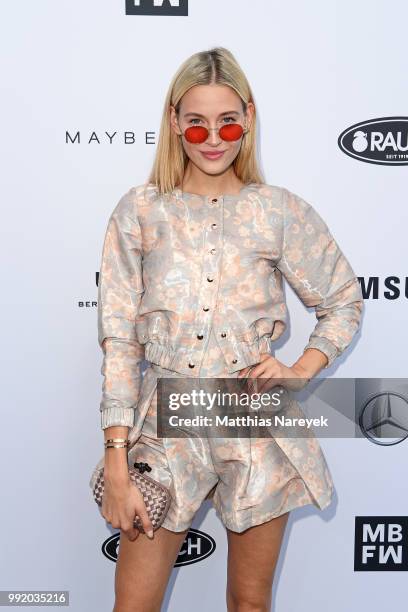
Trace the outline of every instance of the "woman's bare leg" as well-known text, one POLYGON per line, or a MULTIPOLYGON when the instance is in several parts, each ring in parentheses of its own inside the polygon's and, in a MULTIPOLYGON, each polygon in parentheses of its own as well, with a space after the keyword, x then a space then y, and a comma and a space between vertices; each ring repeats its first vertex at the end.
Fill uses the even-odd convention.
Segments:
POLYGON ((161 527, 154 532, 154 537, 151 541, 145 534, 140 534, 132 543, 121 530, 119 552, 115 574, 115 604, 113 612, 160 612, 161 607, 170 575, 182 544, 189 530, 176 533, 161 527))
POLYGON ((273 578, 289 513, 288 512, 267 522, 250 528, 241 533, 233 532, 227 528, 228 544, 228 571, 226 595, 228 612, 269 612, 271 607, 273 578))

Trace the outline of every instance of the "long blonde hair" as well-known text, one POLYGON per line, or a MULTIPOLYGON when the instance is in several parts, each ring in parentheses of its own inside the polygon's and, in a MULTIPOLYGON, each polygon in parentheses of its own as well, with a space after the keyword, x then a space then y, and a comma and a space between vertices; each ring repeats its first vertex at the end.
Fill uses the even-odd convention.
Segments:
MULTIPOLYGON (((189 159, 185 152, 179 135, 175 134, 170 125, 170 105, 173 105, 178 113, 182 96, 193 86, 197 85, 218 84, 226 85, 234 89, 241 98, 244 112, 248 102, 254 103, 253 95, 247 78, 231 52, 224 47, 216 47, 209 50, 195 53, 182 63, 171 82, 165 100, 157 148, 154 163, 148 181, 156 185, 160 195, 169 192, 182 183, 185 170, 189 159)), ((234 172, 241 181, 246 184, 251 182, 260 183, 265 182, 258 165, 256 154, 256 109, 255 107, 252 121, 248 132, 244 135, 240 150, 233 163, 234 172)))

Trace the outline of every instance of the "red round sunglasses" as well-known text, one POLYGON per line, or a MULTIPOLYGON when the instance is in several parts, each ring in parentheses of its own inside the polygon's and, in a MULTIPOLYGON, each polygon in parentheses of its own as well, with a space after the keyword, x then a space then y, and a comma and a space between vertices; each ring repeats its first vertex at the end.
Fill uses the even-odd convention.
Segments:
POLYGON ((184 131, 184 136, 188 142, 197 144, 205 142, 208 139, 210 130, 217 130, 223 141, 235 141, 239 139, 244 132, 244 128, 239 123, 229 123, 217 128, 207 128, 203 126, 191 126, 184 131))

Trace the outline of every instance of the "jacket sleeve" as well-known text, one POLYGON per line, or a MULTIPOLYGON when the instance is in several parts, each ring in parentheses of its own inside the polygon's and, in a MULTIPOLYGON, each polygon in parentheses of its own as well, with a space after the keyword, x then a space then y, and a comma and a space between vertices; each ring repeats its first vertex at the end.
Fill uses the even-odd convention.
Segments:
POLYGON ((282 187, 283 239, 281 258, 277 266, 306 307, 314 307, 317 320, 316 325, 303 352, 309 348, 319 349, 327 356, 328 362, 325 367, 329 367, 351 342, 360 324, 364 304, 360 284, 352 268, 326 224, 314 208, 302 198, 282 187))
POLYGON ((135 409, 139 395, 142 379, 140 365, 144 358, 144 347, 138 343, 135 333, 135 320, 143 292, 141 231, 136 212, 136 199, 133 187, 120 200, 110 217, 104 240, 98 285, 98 341, 103 353, 101 372, 103 376, 101 407, 101 429, 116 425, 133 427, 135 409))

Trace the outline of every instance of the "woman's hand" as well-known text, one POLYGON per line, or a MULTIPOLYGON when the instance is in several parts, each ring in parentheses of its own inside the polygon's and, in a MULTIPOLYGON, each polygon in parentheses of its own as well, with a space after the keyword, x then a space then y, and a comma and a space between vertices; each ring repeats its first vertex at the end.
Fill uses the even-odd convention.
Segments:
POLYGON ((153 527, 148 515, 142 494, 138 488, 132 484, 128 476, 122 477, 113 479, 105 478, 104 492, 102 500, 102 507, 101 511, 104 518, 115 528, 120 528, 126 535, 130 541, 134 541, 139 535, 139 530, 134 526, 133 522, 136 514, 140 517, 144 530, 148 537, 153 538, 153 527))
POLYGON ((248 381, 252 383, 252 379, 257 379, 253 381, 257 393, 265 392, 276 386, 282 386, 287 389, 291 390, 298 391, 305 387, 309 381, 304 371, 300 366, 296 365, 289 367, 285 365, 277 359, 268 353, 261 353, 261 359, 259 363, 254 366, 250 366, 242 369, 238 375, 238 379, 248 375, 248 381))

